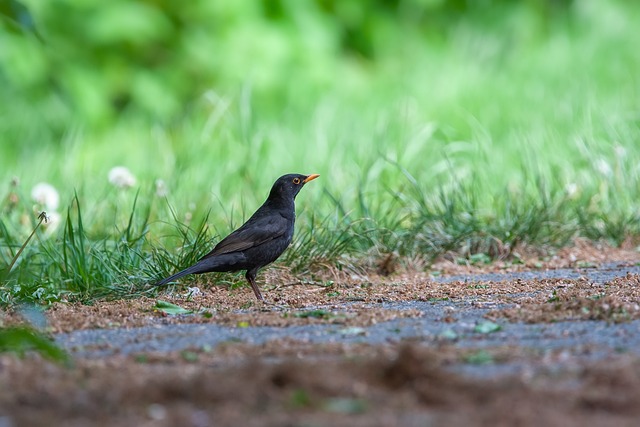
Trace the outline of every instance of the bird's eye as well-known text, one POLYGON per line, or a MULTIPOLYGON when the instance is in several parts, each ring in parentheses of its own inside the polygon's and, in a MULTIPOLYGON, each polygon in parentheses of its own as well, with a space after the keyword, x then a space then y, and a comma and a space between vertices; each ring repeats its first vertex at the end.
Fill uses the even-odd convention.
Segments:
POLYGON ((293 179, 293 183, 297 185, 300 184, 301 181, 300 178, 296 177, 293 179))

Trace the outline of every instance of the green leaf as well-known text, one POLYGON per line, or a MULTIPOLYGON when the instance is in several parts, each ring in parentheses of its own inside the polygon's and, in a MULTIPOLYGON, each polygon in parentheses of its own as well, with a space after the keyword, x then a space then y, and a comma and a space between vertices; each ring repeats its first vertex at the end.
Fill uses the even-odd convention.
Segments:
POLYGON ((466 363, 477 365, 483 365, 490 364, 494 363, 494 358, 492 354, 485 350, 478 350, 478 351, 468 354, 464 359, 466 363))
POLYGON ((194 362, 198 361, 199 356, 198 353, 197 353, 193 351, 185 350, 181 352, 181 356, 185 361, 190 362, 194 362))
POLYGON ((88 31, 86 35, 90 42, 100 45, 126 42, 139 45, 161 39, 171 31, 171 23, 163 13, 157 8, 142 2, 110 2, 97 10, 92 19, 91 25, 87 27, 88 31))
POLYGON ((309 395, 305 390, 301 389, 297 389, 292 392, 290 399, 290 403, 292 407, 298 408, 302 408, 307 407, 311 405, 312 401, 309 395))
POLYGON ((469 257, 469 261, 474 265, 485 264, 490 264, 491 262, 491 257, 488 255, 484 253, 477 253, 475 254, 474 254, 469 257))
POLYGON ((174 304, 161 300, 157 300, 157 301, 153 308, 169 315, 186 314, 194 313, 192 311, 184 308, 174 304))
POLYGON ((29 351, 36 351, 45 358, 59 362, 65 362, 69 361, 69 357, 67 353, 53 343, 50 339, 30 328, 24 327, 12 327, 10 328, 0 329, 0 353, 5 352, 12 352, 22 356, 29 351))
POLYGON ((325 401, 324 408, 329 412, 347 414, 357 414, 365 412, 367 407, 366 402, 360 399, 350 398, 332 398, 325 401))
POLYGON ((502 329, 502 326, 494 322, 490 321, 483 321, 485 322, 478 323, 474 328, 474 332, 485 334, 487 334, 499 331, 502 329))
POLYGON ((359 327, 353 326, 355 327, 347 327, 339 330, 338 332, 343 335, 346 336, 351 336, 366 335, 367 332, 365 328, 359 327))
POLYGON ((149 358, 148 355, 144 354, 138 354, 134 356, 134 360, 138 363, 144 364, 149 362, 149 358))
POLYGON ((444 330, 438 335, 442 338, 448 340, 454 340, 458 338, 458 334, 452 329, 449 328, 444 330))
POLYGON ((557 291, 554 289, 552 293, 552 296, 546 301, 549 303, 553 302, 557 302, 560 300, 557 294, 557 291))
POLYGON ((330 316, 330 312, 327 311, 322 309, 318 309, 316 310, 307 311, 303 312, 295 313, 294 316, 300 318, 327 318, 330 316))

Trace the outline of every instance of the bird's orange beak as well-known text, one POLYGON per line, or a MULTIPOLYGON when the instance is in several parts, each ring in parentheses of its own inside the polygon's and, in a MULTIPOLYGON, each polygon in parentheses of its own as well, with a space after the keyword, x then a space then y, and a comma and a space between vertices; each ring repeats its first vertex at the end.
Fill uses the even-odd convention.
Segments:
POLYGON ((303 183, 307 184, 306 183, 315 179, 319 177, 321 175, 317 174, 312 174, 308 176, 307 177, 307 178, 303 180, 303 183))

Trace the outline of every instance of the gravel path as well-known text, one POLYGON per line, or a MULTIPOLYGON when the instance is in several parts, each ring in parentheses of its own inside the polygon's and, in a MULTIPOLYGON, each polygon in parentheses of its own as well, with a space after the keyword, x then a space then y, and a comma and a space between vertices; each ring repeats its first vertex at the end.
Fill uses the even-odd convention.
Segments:
MULTIPOLYGON (((628 352, 640 355, 640 320, 613 325, 603 321, 568 321, 540 324, 498 322, 499 327, 492 327, 483 316, 488 310, 507 306, 503 304, 466 299, 461 301, 382 303, 378 307, 400 310, 413 309, 423 312, 422 317, 397 319, 365 327, 346 327, 342 325, 313 325, 282 327, 231 327, 212 324, 196 324, 158 325, 129 329, 83 330, 57 335, 55 340, 78 357, 103 357, 118 353, 126 354, 212 348, 225 342, 241 342, 249 344, 260 344, 273 340, 287 338, 312 343, 328 343, 332 342, 382 344, 409 340, 429 346, 452 345, 458 348, 475 350, 480 357, 455 368, 475 375, 485 376, 502 373, 525 372, 532 369, 553 369, 570 366, 578 361, 601 359, 609 355, 628 352), (496 364, 492 359, 482 360, 482 350, 505 346, 517 347, 532 357, 496 364), (442 319, 453 316, 456 321, 448 323, 442 319), (490 329, 482 331, 483 326, 490 329)), ((522 279, 566 278, 573 279, 585 277, 600 284, 629 273, 640 274, 640 267, 626 267, 610 264, 598 269, 558 270, 504 274, 489 274, 440 278, 436 281, 467 280, 471 282, 522 279)))

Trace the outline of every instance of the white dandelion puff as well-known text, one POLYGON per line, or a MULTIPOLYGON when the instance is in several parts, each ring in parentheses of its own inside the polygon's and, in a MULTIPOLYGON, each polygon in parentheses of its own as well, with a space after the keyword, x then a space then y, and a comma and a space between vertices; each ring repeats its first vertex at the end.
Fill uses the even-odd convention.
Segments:
POLYGON ((62 221, 62 217, 60 213, 54 211, 46 213, 47 219, 41 224, 47 230, 46 234, 49 235, 53 233, 58 227, 62 221))
POLYGON ((158 178, 155 182, 156 189, 155 193, 157 197, 164 197, 168 196, 169 191, 167 186, 164 180, 158 178))
POLYGON ((117 187, 122 188, 130 188, 136 184, 136 179, 135 177, 128 168, 121 166, 116 166, 111 169, 108 174, 108 178, 109 182, 117 187))
POLYGON ((595 167, 602 175, 606 177, 610 177, 612 175, 613 171, 611 167, 605 159, 601 158, 595 162, 595 167))
POLYGON ((565 192, 569 198, 576 196, 579 190, 578 185, 575 183, 567 183, 565 187, 565 192))
POLYGON ((45 182, 37 183, 32 189, 31 194, 32 199, 46 210, 49 211, 55 211, 59 206, 59 200, 60 200, 58 191, 50 184, 45 182))

